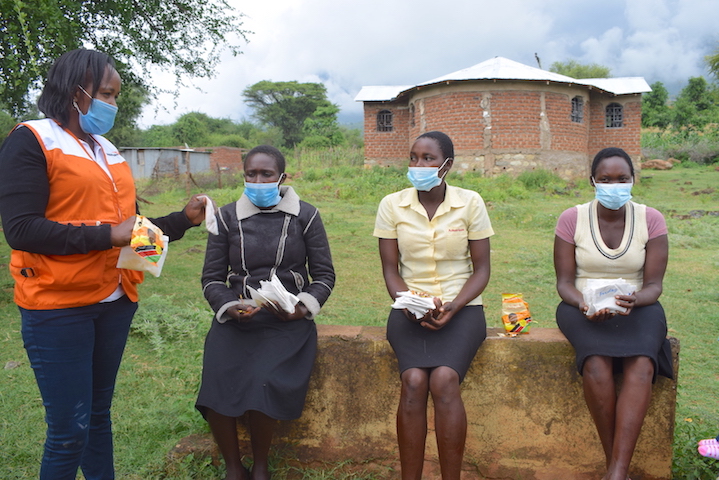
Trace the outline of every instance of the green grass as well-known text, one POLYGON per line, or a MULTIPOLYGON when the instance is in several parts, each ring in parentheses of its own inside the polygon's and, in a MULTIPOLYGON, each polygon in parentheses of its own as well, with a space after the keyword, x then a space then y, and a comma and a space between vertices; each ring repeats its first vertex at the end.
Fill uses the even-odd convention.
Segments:
MULTIPOLYGON (((208 459, 190 458, 169 465, 165 457, 178 440, 190 434, 208 432, 206 424, 193 408, 199 381, 204 337, 212 316, 201 294, 199 280, 207 233, 196 228, 171 245, 163 276, 149 278, 141 287, 141 301, 120 372, 113 411, 118 478, 136 480, 159 479, 215 479, 222 475, 222 468, 212 465, 208 459)), ((696 440, 719 434, 719 292, 716 272, 719 268, 719 217, 708 215, 683 220, 692 210, 719 211, 719 192, 709 190, 719 185, 719 172, 706 166, 645 173, 634 191, 636 201, 656 207, 666 215, 669 228, 670 258, 662 301, 668 316, 670 333, 681 340, 681 352, 675 444, 674 475, 676 479, 716 479, 719 465, 696 454, 696 440)), ((503 177, 489 179, 474 175, 450 175, 450 184, 478 190, 486 200, 496 234, 492 239, 492 277, 484 296, 488 326, 500 326, 501 292, 521 292, 529 303, 537 327, 554 327, 554 312, 558 299, 554 286, 552 259, 553 229, 558 215, 567 207, 590 200, 593 191, 583 181, 576 185, 564 183, 545 171, 517 178, 503 177)), ((338 279, 335 291, 318 318, 319 324, 384 325, 390 300, 383 283, 375 238, 371 237, 377 203, 386 194, 409 185, 402 170, 389 168, 333 167, 325 169, 313 168, 291 172, 290 182, 304 199, 319 207, 328 232, 338 279)), ((3 457, 0 467, 0 479, 36 478, 44 437, 43 408, 20 340, 18 311, 12 302, 8 272, 9 251, 4 238, 0 238, 0 362, 19 361, 20 367, 0 371, 0 441, 3 457)), ((373 469, 350 469, 338 464, 322 469, 300 469, 284 463, 280 448, 273 461, 278 478, 369 480, 384 477, 373 469)), ((183 204, 186 195, 183 182, 179 189, 158 193, 145 184, 139 188, 153 204, 141 206, 148 216, 166 213, 183 204)), ((206 190, 220 205, 236 199, 242 187, 213 190, 211 182, 205 182, 206 190)))

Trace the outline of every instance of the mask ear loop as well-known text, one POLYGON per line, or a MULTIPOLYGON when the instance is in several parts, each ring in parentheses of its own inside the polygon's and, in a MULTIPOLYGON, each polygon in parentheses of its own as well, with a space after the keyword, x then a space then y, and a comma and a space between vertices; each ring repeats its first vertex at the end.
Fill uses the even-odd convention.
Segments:
MULTIPOLYGON (((77 86, 92 102, 93 98, 82 86, 78 84, 77 86)), ((82 114, 81 110, 80 110, 76 100, 73 99, 72 103, 74 107, 79 114, 82 114)))
POLYGON ((91 99, 93 99, 93 98, 82 86, 78 84, 78 86, 82 91, 86 95, 91 99))
POLYGON ((72 104, 77 112, 79 116, 82 116, 87 114, 83 114, 79 107, 79 106, 75 100, 73 100, 72 104))
MULTIPOLYGON (((442 169, 446 163, 450 160, 450 157, 447 157, 443 163, 438 169, 438 171, 442 169)), ((444 180, 444 178, 447 174, 449 170, 448 168, 440 178, 440 180, 444 180)))

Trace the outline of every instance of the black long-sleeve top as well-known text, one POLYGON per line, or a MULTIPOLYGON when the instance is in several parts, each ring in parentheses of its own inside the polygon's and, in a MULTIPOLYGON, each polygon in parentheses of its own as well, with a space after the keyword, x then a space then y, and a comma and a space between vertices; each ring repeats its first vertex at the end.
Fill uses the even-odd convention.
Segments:
MULTIPOLYGON (((49 220, 45 216, 50 190, 47 172, 47 163, 42 149, 35 136, 29 128, 20 127, 13 131, 6 139, 0 148, 0 215, 5 236, 11 248, 46 255, 59 255, 82 254, 97 250, 107 250, 112 248, 111 237, 111 227, 108 223, 97 226, 76 226, 63 224, 49 220)), ((175 212, 166 216, 149 219, 155 224, 173 241, 182 238, 186 230, 193 226, 183 212, 175 212)))

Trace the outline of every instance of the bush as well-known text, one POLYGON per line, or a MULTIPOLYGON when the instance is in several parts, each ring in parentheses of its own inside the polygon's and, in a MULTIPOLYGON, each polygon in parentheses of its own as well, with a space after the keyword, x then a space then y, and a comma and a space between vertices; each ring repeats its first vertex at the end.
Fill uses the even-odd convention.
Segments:
POLYGON ((684 162, 691 162, 702 165, 714 163, 719 161, 719 124, 710 124, 701 129, 688 128, 678 129, 669 128, 665 130, 651 129, 644 129, 641 136, 642 156, 648 159, 659 158, 663 159, 674 158, 684 162))
POLYGON ((543 169, 537 169, 523 172, 516 178, 529 190, 540 191, 552 193, 563 193, 567 187, 567 183, 553 172, 543 169))
POLYGON ((514 177, 504 174, 494 177, 484 177, 482 174, 474 172, 460 173, 450 173, 449 180, 450 184, 479 192, 486 202, 501 202, 512 198, 523 199, 528 197, 529 192, 523 183, 515 181, 514 177))
POLYGON ((131 333, 146 337, 155 351, 161 354, 166 343, 197 335, 197 326, 206 324, 212 313, 208 310, 203 310, 190 302, 178 300, 173 296, 166 296, 154 294, 143 299, 133 321, 131 328, 131 333))
POLYGON ((699 421, 695 422, 691 417, 686 419, 677 419, 674 435, 674 455, 672 469, 673 477, 688 480, 714 479, 717 474, 714 473, 719 462, 700 456, 697 452, 697 443, 698 439, 711 438, 715 436, 715 425, 707 425, 699 421))

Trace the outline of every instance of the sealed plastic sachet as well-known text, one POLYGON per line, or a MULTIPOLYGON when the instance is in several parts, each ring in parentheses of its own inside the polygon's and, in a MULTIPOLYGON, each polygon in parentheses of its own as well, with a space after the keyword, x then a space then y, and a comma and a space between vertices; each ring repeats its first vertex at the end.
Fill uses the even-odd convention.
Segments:
POLYGON ((585 315, 590 316, 604 308, 612 312, 617 312, 621 313, 626 312, 626 308, 616 304, 616 295, 630 295, 635 291, 636 287, 632 284, 621 278, 614 279, 588 279, 585 287, 582 292, 585 304, 589 307, 585 315))
POLYGON ((402 292, 397 292, 397 296, 394 303, 392 304, 392 308, 397 309, 405 309, 412 313, 417 319, 421 319, 426 315, 428 311, 435 309, 435 306, 433 297, 426 293, 409 290, 402 292))
POLYGON ((153 224, 150 220, 143 216, 139 215, 135 217, 135 224, 133 228, 130 245, 121 248, 120 254, 118 260, 117 267, 122 268, 147 272, 159 277, 167 255, 169 239, 160 228, 153 224))
POLYGON ((532 320, 528 303, 524 301, 522 293, 502 293, 502 313, 501 318, 506 332, 511 335, 515 335, 521 333, 528 334, 530 329, 532 320))

